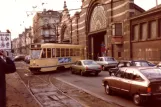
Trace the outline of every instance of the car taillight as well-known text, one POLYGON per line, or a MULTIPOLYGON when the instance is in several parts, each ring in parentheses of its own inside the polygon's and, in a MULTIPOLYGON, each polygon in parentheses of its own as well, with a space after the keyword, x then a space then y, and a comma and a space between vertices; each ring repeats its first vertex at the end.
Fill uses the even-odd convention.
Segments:
POLYGON ((102 66, 101 66, 98 68, 102 70, 102 66))
POLYGON ((86 65, 86 70, 88 70, 88 67, 86 65))
POLYGON ((149 86, 147 89, 148 94, 149 93, 151 93, 151 88, 149 86))

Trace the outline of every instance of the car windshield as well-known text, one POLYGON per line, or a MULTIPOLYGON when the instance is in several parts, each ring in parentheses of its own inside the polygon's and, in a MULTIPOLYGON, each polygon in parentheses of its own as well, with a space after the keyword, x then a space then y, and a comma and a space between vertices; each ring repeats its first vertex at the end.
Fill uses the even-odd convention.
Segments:
POLYGON ((143 62, 134 62, 136 66, 142 66, 146 67, 149 66, 148 62, 147 62, 141 61, 143 62))
POLYGON ((31 59, 38 59, 40 55, 41 50, 31 50, 31 59))
POLYGON ((115 61, 115 59, 111 57, 105 57, 105 61, 115 61))
POLYGON ((151 68, 153 69, 149 68, 151 69, 144 69, 140 70, 141 73, 149 79, 157 78, 161 78, 161 69, 157 68, 151 68))
POLYGON ((89 61, 91 60, 86 61, 88 60, 82 62, 84 63, 82 64, 87 65, 99 65, 94 61, 89 61))

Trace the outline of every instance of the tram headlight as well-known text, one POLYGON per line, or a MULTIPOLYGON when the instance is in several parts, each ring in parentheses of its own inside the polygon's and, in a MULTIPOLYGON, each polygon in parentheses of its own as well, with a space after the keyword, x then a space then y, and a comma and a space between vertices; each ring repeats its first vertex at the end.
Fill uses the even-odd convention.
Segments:
POLYGON ((33 60, 33 66, 37 65, 36 64, 35 60, 34 62, 33 60))

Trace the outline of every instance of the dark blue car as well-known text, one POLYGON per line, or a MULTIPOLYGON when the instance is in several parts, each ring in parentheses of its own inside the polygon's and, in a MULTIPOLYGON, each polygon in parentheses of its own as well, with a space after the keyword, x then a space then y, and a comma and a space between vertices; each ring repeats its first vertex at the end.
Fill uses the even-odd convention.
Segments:
POLYGON ((112 73, 116 73, 119 69, 119 68, 123 67, 136 66, 149 67, 150 66, 154 67, 152 66, 156 66, 156 65, 145 60, 125 60, 123 61, 119 61, 119 62, 115 68, 113 68, 109 69, 109 73, 111 76, 112 73))

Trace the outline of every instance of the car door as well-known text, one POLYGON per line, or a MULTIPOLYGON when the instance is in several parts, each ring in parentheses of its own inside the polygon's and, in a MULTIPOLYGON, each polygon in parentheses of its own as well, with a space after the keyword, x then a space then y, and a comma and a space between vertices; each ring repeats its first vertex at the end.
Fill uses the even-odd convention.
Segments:
POLYGON ((133 73, 133 69, 131 68, 127 68, 124 73, 124 78, 122 78, 121 83, 121 93, 125 94, 129 94, 130 92, 132 81, 133 73))
POLYGON ((121 83, 122 77, 123 79, 124 71, 121 69, 119 69, 117 73, 115 75, 111 81, 111 85, 113 89, 114 90, 118 92, 120 92, 121 83))
POLYGON ((98 58, 96 62, 99 64, 100 64, 100 58, 98 58))
POLYGON ((100 58, 100 64, 103 65, 104 65, 105 61, 104 58, 100 58))
POLYGON ((76 68, 78 61, 76 61, 76 62, 72 64, 72 68, 76 73, 76 68))
POLYGON ((82 68, 82 64, 81 61, 78 61, 76 65, 76 71, 79 73, 80 72, 82 68))

